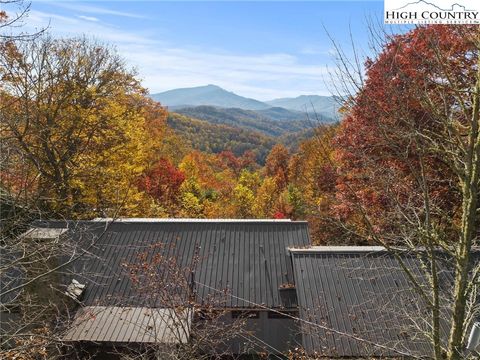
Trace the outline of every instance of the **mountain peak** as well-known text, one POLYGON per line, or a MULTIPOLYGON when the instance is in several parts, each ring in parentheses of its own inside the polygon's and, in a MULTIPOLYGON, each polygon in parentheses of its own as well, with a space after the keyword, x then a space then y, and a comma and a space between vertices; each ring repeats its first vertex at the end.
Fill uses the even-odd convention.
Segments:
POLYGON ((214 84, 209 84, 205 86, 202 86, 206 88, 212 89, 225 90, 219 86, 218 86, 214 84))
POLYGON ((160 93, 150 95, 154 100, 158 101, 162 104, 170 107, 208 105, 227 108, 237 108, 249 110, 255 110, 266 109, 270 107, 269 105, 257 100, 240 96, 232 92, 230 92, 214 84, 210 84, 202 86, 170 90, 160 93))
POLYGON ((216 85, 212 84, 207 84, 209 85, 202 85, 184 88, 180 88, 169 90, 162 93, 166 93, 173 92, 185 91, 212 90, 220 90, 227 91, 222 88, 216 85))
MULTIPOLYGON (((264 111, 268 110, 268 114, 277 118, 292 118, 291 111, 301 112, 303 117, 305 112, 312 112, 313 110, 330 118, 335 118, 337 115, 338 105, 335 100, 335 97, 314 95, 302 95, 295 98, 283 98, 265 102, 241 96, 213 84, 206 85, 188 88, 175 89, 151 95, 154 100, 159 101, 162 105, 177 109, 182 108, 201 106, 212 106, 220 108, 235 108, 245 110, 264 111), (285 112, 285 109, 290 110, 285 112)), ((300 114, 296 114, 292 117, 298 118, 300 114)))

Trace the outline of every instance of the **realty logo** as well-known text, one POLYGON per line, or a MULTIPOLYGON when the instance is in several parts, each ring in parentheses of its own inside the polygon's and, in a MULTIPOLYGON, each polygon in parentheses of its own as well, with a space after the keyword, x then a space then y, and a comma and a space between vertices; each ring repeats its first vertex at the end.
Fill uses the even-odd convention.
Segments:
POLYGON ((480 0, 419 0, 415 1, 409 0, 384 0, 384 20, 386 24, 480 24, 480 0))

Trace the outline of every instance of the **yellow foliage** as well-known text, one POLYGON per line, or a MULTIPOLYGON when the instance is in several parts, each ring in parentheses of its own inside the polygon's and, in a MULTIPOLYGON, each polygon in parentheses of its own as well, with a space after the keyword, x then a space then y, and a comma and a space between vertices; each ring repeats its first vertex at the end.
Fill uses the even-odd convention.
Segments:
POLYGON ((146 137, 145 126, 145 118, 138 113, 133 113, 128 117, 123 115, 128 111, 128 103, 122 104, 117 101, 111 101, 105 108, 105 114, 109 117, 110 121, 101 137, 96 137, 89 151, 81 156, 74 174, 73 186, 81 191, 79 200, 85 207, 82 211, 82 216, 87 217, 94 216, 100 208, 107 216, 114 216, 119 209, 122 216, 142 216, 145 209, 141 207, 144 199, 143 194, 137 190, 137 179, 147 166, 148 156, 150 151, 148 142, 143 142, 146 137))

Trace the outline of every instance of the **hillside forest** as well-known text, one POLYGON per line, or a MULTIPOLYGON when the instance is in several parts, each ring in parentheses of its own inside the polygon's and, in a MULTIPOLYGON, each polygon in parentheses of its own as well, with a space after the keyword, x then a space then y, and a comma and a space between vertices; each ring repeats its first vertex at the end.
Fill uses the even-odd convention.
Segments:
POLYGON ((345 97, 341 107, 342 121, 325 123, 309 117, 308 126, 299 118, 274 122, 243 114, 241 120, 216 108, 169 109, 150 97, 135 73, 112 48, 85 38, 53 38, 46 33, 30 41, 5 40, 0 47, 1 187, 3 210, 10 215, 1 217, 14 224, 16 217, 89 219, 99 217, 265 218, 309 220, 315 244, 366 244, 372 242, 372 233, 392 234, 403 226, 401 211, 412 213, 424 205, 427 185, 433 224, 442 235, 458 231, 462 215, 462 175, 458 172, 460 147, 479 118, 471 122, 474 107, 479 105, 472 100, 478 64, 478 27, 434 25, 418 27, 404 34, 387 37, 375 57, 365 60, 363 79, 356 92, 345 97), (446 116, 452 119, 446 126, 441 122, 446 116), (445 74, 449 81, 438 81, 445 74))

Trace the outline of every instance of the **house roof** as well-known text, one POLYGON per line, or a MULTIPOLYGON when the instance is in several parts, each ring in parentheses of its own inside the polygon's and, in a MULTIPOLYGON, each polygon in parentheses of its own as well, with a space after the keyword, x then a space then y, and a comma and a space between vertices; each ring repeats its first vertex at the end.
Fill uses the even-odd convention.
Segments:
MULTIPOLYGON (((427 326, 422 320, 428 317, 427 309, 412 285, 397 259, 391 254, 378 247, 351 247, 320 247, 291 251, 299 306, 299 316, 304 320, 302 324, 303 344, 307 353, 330 357, 389 356, 399 356, 403 354, 423 355, 431 354, 429 342, 418 329, 427 326)), ((439 261, 442 298, 446 301, 451 289, 453 266, 444 258, 439 261)), ((421 263, 417 257, 404 253, 400 255, 404 263, 421 285, 426 285, 421 263)), ((443 337, 448 333, 448 323, 441 322, 443 337)), ((476 253, 474 261, 478 262, 479 258, 476 253)))
POLYGON ((227 307, 252 307, 256 304, 279 308, 288 306, 280 295, 279 286, 293 281, 292 265, 287 248, 293 246, 310 246, 307 222, 291 221, 270 221, 214 220, 202 222, 187 219, 175 221, 132 221, 124 220, 120 222, 97 221, 65 222, 44 221, 35 223, 35 227, 60 228, 68 226, 70 238, 81 245, 83 249, 88 249, 88 254, 75 261, 69 269, 67 276, 87 285, 82 302, 87 306, 111 306, 134 307, 151 306, 160 307, 166 304, 146 302, 132 283, 128 265, 138 263, 138 254, 147 254, 143 260, 150 264, 156 256, 162 256, 168 259, 174 259, 179 268, 195 267, 196 299, 200 302, 218 294, 218 290, 227 290, 222 303, 227 307))
POLYGON ((63 337, 63 341, 82 341, 124 343, 152 343, 175 344, 186 343, 189 339, 192 317, 188 310, 177 310, 161 308, 88 306, 80 309, 76 314, 73 322, 63 337))
POLYGON ((15 251, 12 252, 7 246, 0 246, 0 312, 12 305, 16 305, 16 301, 21 293, 21 288, 16 289, 22 284, 24 273, 22 268, 16 264, 16 258, 20 255, 15 251))
MULTIPOLYGON (((142 316, 146 308, 164 309, 169 306, 156 296, 147 296, 136 288, 135 274, 129 264, 149 275, 165 271, 157 267, 148 271, 158 257, 176 260, 169 267, 192 268, 194 272, 195 294, 197 302, 206 301, 225 290, 222 306, 229 308, 249 308, 259 304, 267 308, 296 307, 296 300, 287 303, 284 289, 296 291, 304 350, 309 354, 315 354, 328 358, 415 355, 431 354, 429 342, 415 327, 428 326, 428 322, 423 322, 428 313, 424 305, 395 257, 381 247, 311 247, 306 222, 286 221, 197 220, 187 219, 171 221, 148 221, 124 219, 118 222, 102 221, 35 222, 35 226, 41 228, 69 228, 63 236, 78 245, 78 252, 87 252, 66 269, 66 284, 73 279, 87 285, 81 302, 90 312, 99 313, 94 318, 85 320, 85 310, 79 313, 67 335, 70 340, 115 341, 149 338, 145 332, 135 332, 130 323, 135 317, 142 328, 152 326, 165 330, 165 324, 151 324, 142 316)), ((443 255, 439 260, 442 297, 446 302, 451 291, 453 266, 443 255)), ((399 256, 421 285, 426 283, 420 258, 401 250, 399 256)), ((442 336, 448 333, 448 324, 442 322, 442 336)), ((475 252, 474 261, 478 264, 480 252, 475 252)), ((180 296, 193 296, 179 291, 180 296)), ((175 283, 167 285, 175 289, 175 283)))

